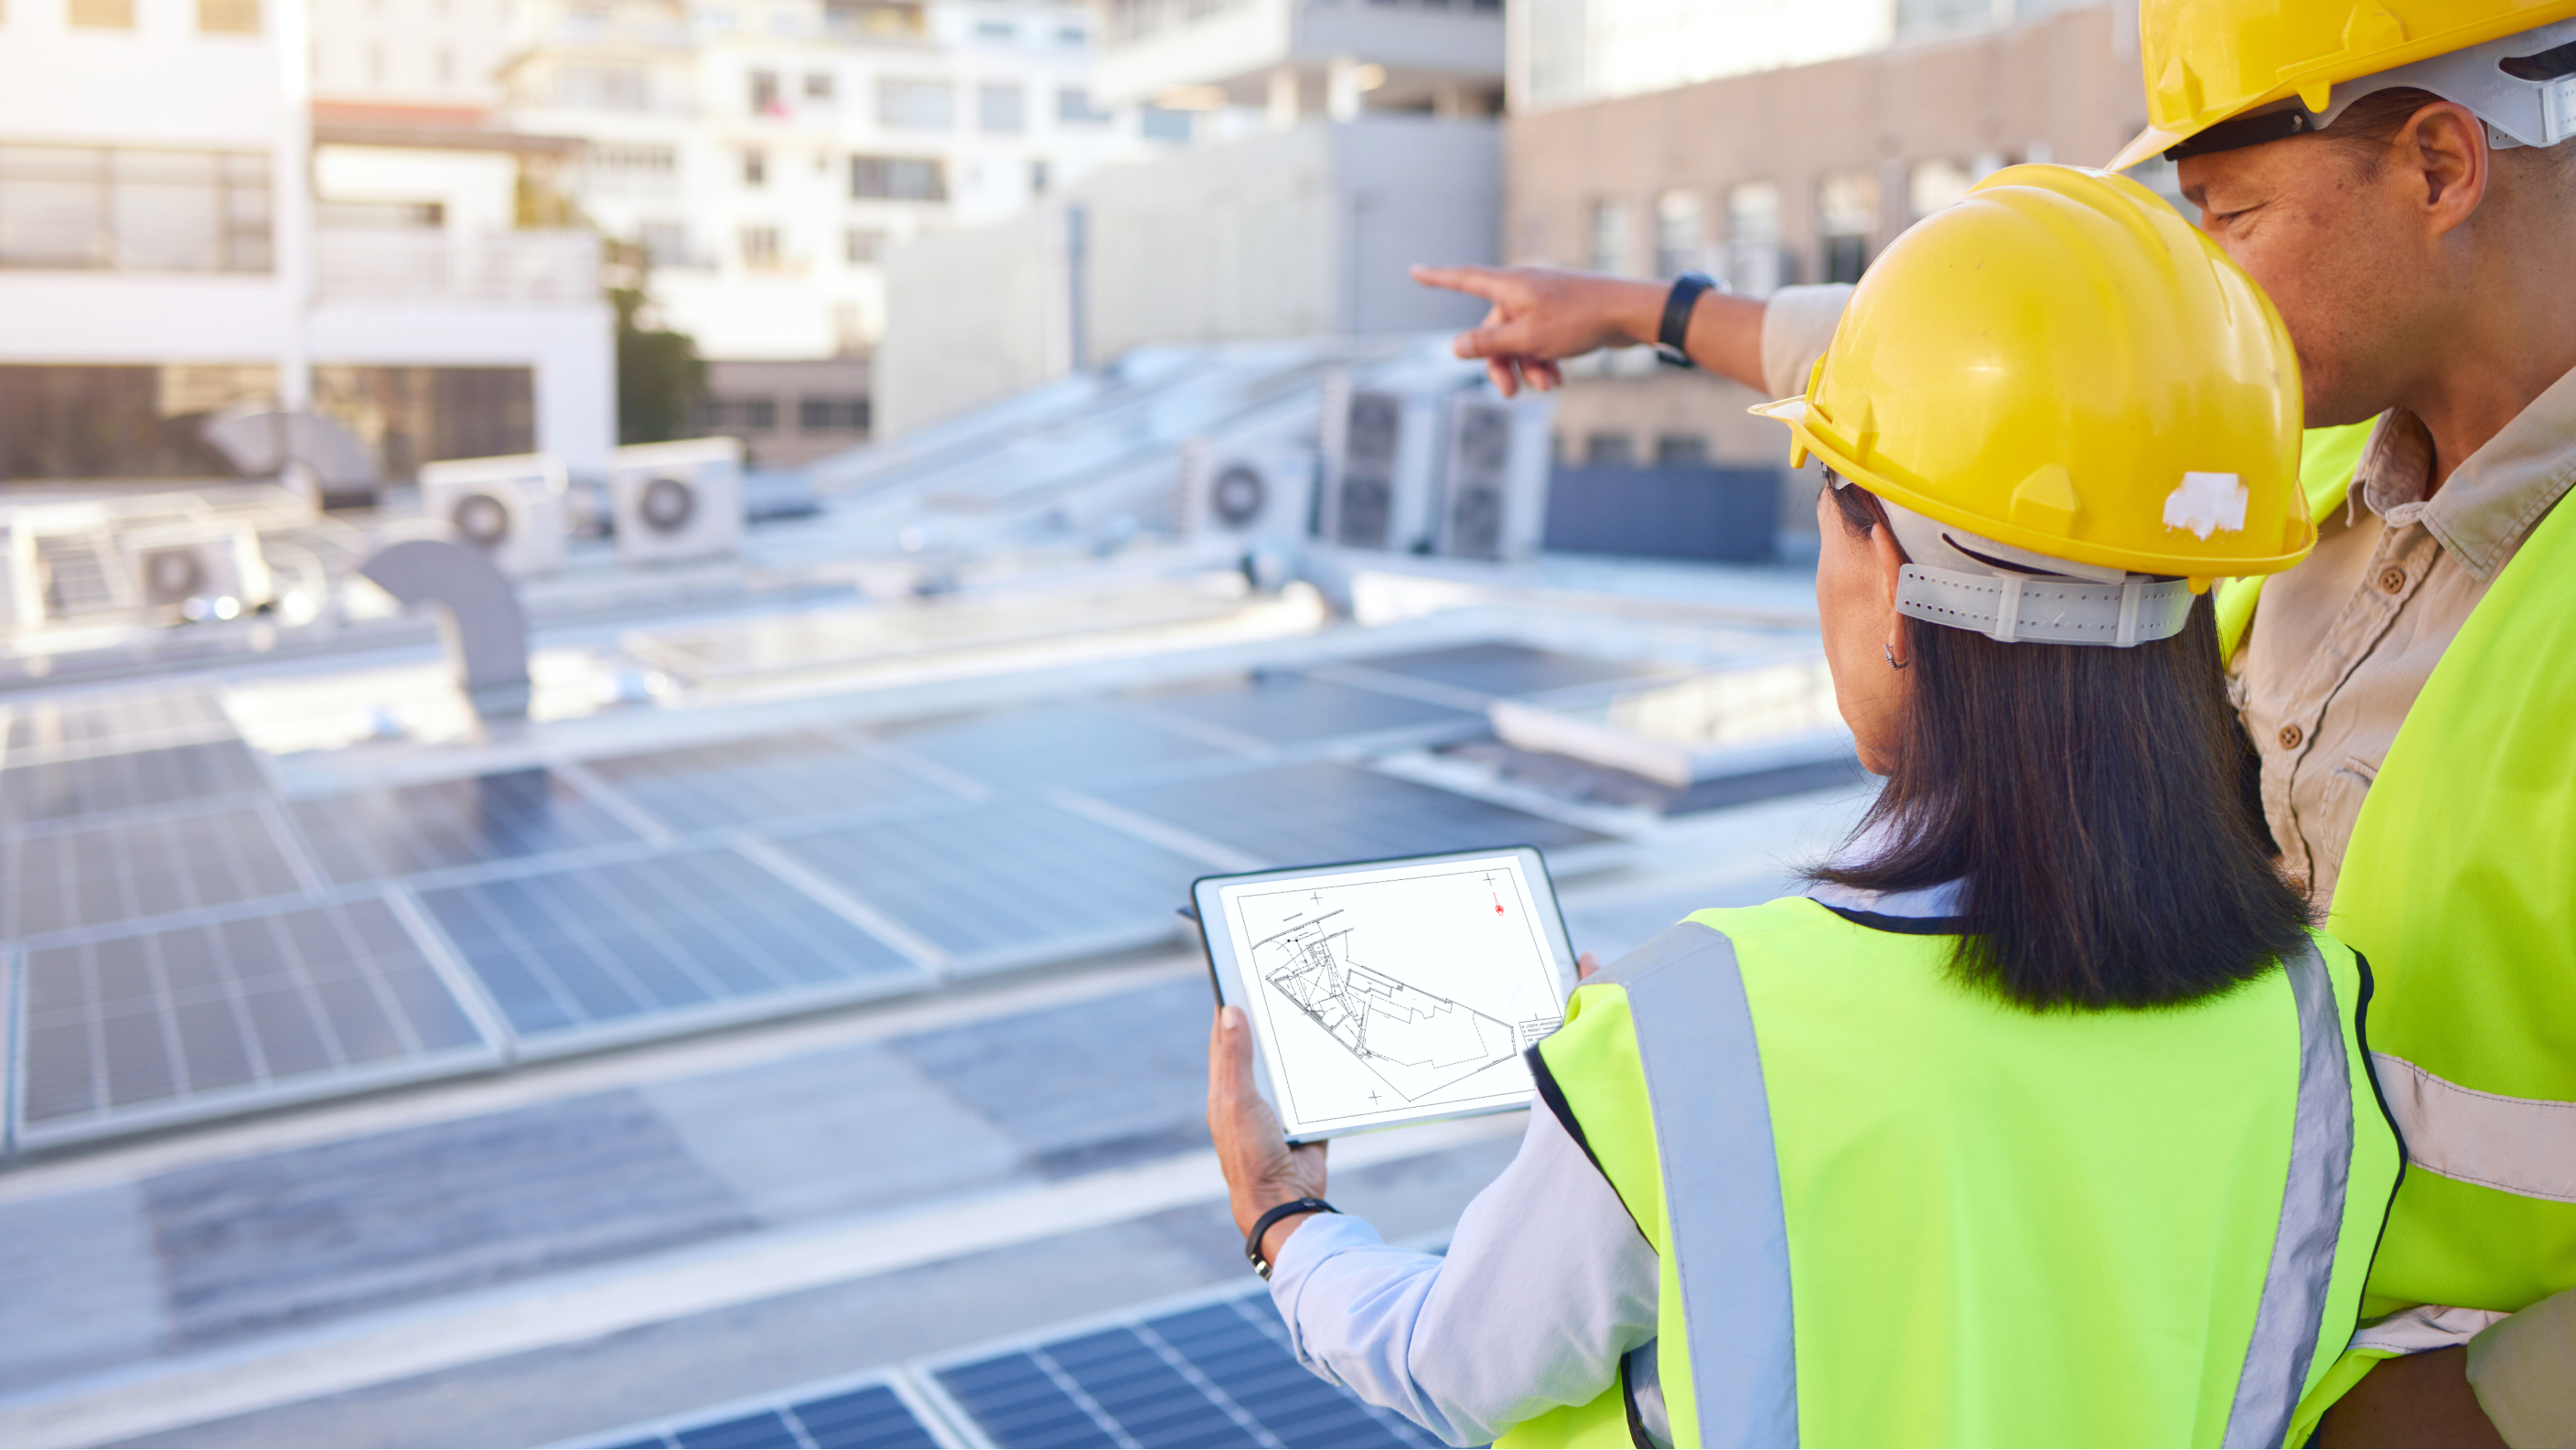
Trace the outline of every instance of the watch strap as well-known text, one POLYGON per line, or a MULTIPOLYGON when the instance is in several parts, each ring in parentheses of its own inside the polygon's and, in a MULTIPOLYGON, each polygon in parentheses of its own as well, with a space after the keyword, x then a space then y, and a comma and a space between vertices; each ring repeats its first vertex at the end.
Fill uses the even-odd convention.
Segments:
POLYGON ((1262 1279, 1268 1280, 1273 1266, 1260 1253, 1262 1239, 1270 1228, 1283 1219, 1310 1213, 1339 1213, 1332 1205, 1320 1198, 1308 1197, 1275 1206, 1266 1211, 1255 1221, 1247 1235, 1244 1254, 1262 1279))
POLYGON ((1687 352, 1686 343, 1690 319, 1700 295, 1719 288, 1718 283, 1706 273, 1694 270, 1684 272, 1676 277, 1669 291, 1660 321, 1656 343, 1658 354, 1667 363, 1687 368, 1695 366, 1687 352))

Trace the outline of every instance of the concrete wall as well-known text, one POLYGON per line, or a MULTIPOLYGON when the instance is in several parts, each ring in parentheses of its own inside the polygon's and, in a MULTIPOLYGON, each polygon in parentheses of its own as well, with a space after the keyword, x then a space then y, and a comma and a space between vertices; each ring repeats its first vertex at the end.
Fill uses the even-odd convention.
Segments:
POLYGON ((1403 331, 1470 325, 1482 311, 1474 301, 1416 286, 1406 268, 1419 261, 1491 261, 1498 253, 1500 134, 1492 122, 1373 114, 1345 124, 1322 121, 1093 175, 1063 203, 1026 218, 973 231, 930 233, 896 247, 889 264, 889 325, 877 368, 879 436, 887 436, 1144 345, 1403 331), (1068 250, 1077 208, 1080 264, 1068 250))
MULTIPOLYGON (((1637 271, 1651 255, 1655 199, 1669 188, 1696 191, 1710 220, 1708 244, 1723 249, 1726 191, 1739 182, 1771 181, 1781 188, 1783 245, 1793 266, 1788 282, 1819 280, 1818 189, 1827 173, 1871 168, 1878 176, 1882 217, 1868 248, 1873 255, 1909 222, 1908 182, 1917 161, 1950 161, 1973 168, 2035 158, 2099 165, 2144 122, 2145 103, 2133 47, 2122 46, 2120 25, 2135 15, 2106 4, 2071 10, 2032 23, 1809 66, 1750 74, 1649 94, 1517 116, 1507 122, 1507 250, 1514 260, 1585 265, 1591 207, 1606 200, 1627 205, 1637 271)), ((1714 463, 1772 465, 1785 460, 1785 441, 1778 425, 1745 416, 1753 392, 1695 374, 1648 368, 1636 376, 1599 375, 1571 380, 1556 422, 1565 457, 1579 460, 1591 433, 1627 433, 1641 462, 1651 460, 1658 435, 1698 436, 1714 463)), ((1802 499, 1783 513, 1785 527, 1811 526, 1802 499)))

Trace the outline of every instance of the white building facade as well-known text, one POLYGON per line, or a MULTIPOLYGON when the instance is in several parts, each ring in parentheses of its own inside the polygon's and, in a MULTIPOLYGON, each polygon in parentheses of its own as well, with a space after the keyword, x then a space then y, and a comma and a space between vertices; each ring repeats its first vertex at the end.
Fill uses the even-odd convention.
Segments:
MULTIPOLYGON (((457 226, 384 226, 396 212, 340 214, 316 206, 309 178, 332 172, 327 153, 317 163, 304 0, 22 0, 0 12, 0 317, 0 477, 11 481, 222 477, 227 464, 197 438, 195 420, 228 404, 261 400, 328 412, 389 376, 416 392, 437 392, 436 368, 517 380, 514 442, 558 452, 578 468, 603 467, 614 433, 614 369, 595 240, 577 229, 533 234, 510 227, 512 183, 448 179, 449 192, 484 197, 453 207, 457 226)), ((424 458, 381 458, 394 473, 424 458)))

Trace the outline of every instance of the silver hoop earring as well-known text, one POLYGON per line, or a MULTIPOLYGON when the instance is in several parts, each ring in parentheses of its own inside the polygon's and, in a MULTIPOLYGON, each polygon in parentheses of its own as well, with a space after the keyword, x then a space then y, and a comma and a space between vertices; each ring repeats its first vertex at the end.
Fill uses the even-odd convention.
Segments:
POLYGON ((1911 661, 1900 663, 1894 659, 1891 645, 1883 643, 1882 650, 1889 666, 1893 670, 1903 670, 1909 668, 1911 661))

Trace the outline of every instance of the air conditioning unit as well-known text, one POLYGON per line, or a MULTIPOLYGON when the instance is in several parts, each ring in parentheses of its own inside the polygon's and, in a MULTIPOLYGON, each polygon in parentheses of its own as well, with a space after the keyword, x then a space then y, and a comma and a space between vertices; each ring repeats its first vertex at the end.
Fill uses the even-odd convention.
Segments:
POLYGON ((1550 469, 1550 435, 1554 401, 1543 396, 1507 402, 1486 394, 1466 393, 1451 399, 1437 550, 1445 556, 1500 562, 1520 562, 1536 557, 1544 530, 1550 469))
POLYGON ((438 461, 420 468, 419 483, 425 515, 445 527, 454 540, 483 549, 506 575, 523 576, 551 572, 563 565, 568 527, 567 474, 561 462, 549 454, 438 461))
POLYGON ((624 563, 666 562, 726 556, 739 552, 743 536, 745 508, 743 450, 739 440, 726 437, 621 447, 612 453, 610 475, 611 506, 618 554, 624 563))
POLYGON ((1325 541, 1351 548, 1405 552, 1428 550, 1434 525, 1431 475, 1438 442, 1439 394, 1354 387, 1347 374, 1334 374, 1326 379, 1320 432, 1324 464, 1317 532, 1325 541))
POLYGON ((1312 517, 1318 461, 1314 449, 1289 443, 1247 446, 1240 443, 1193 440, 1185 446, 1184 477, 1186 524, 1190 537, 1297 539, 1307 535, 1312 517))
POLYGON ((146 612, 162 622, 222 620, 249 614, 275 598, 272 579, 254 529, 246 525, 176 524, 120 530, 116 545, 133 579, 136 594, 146 612))

